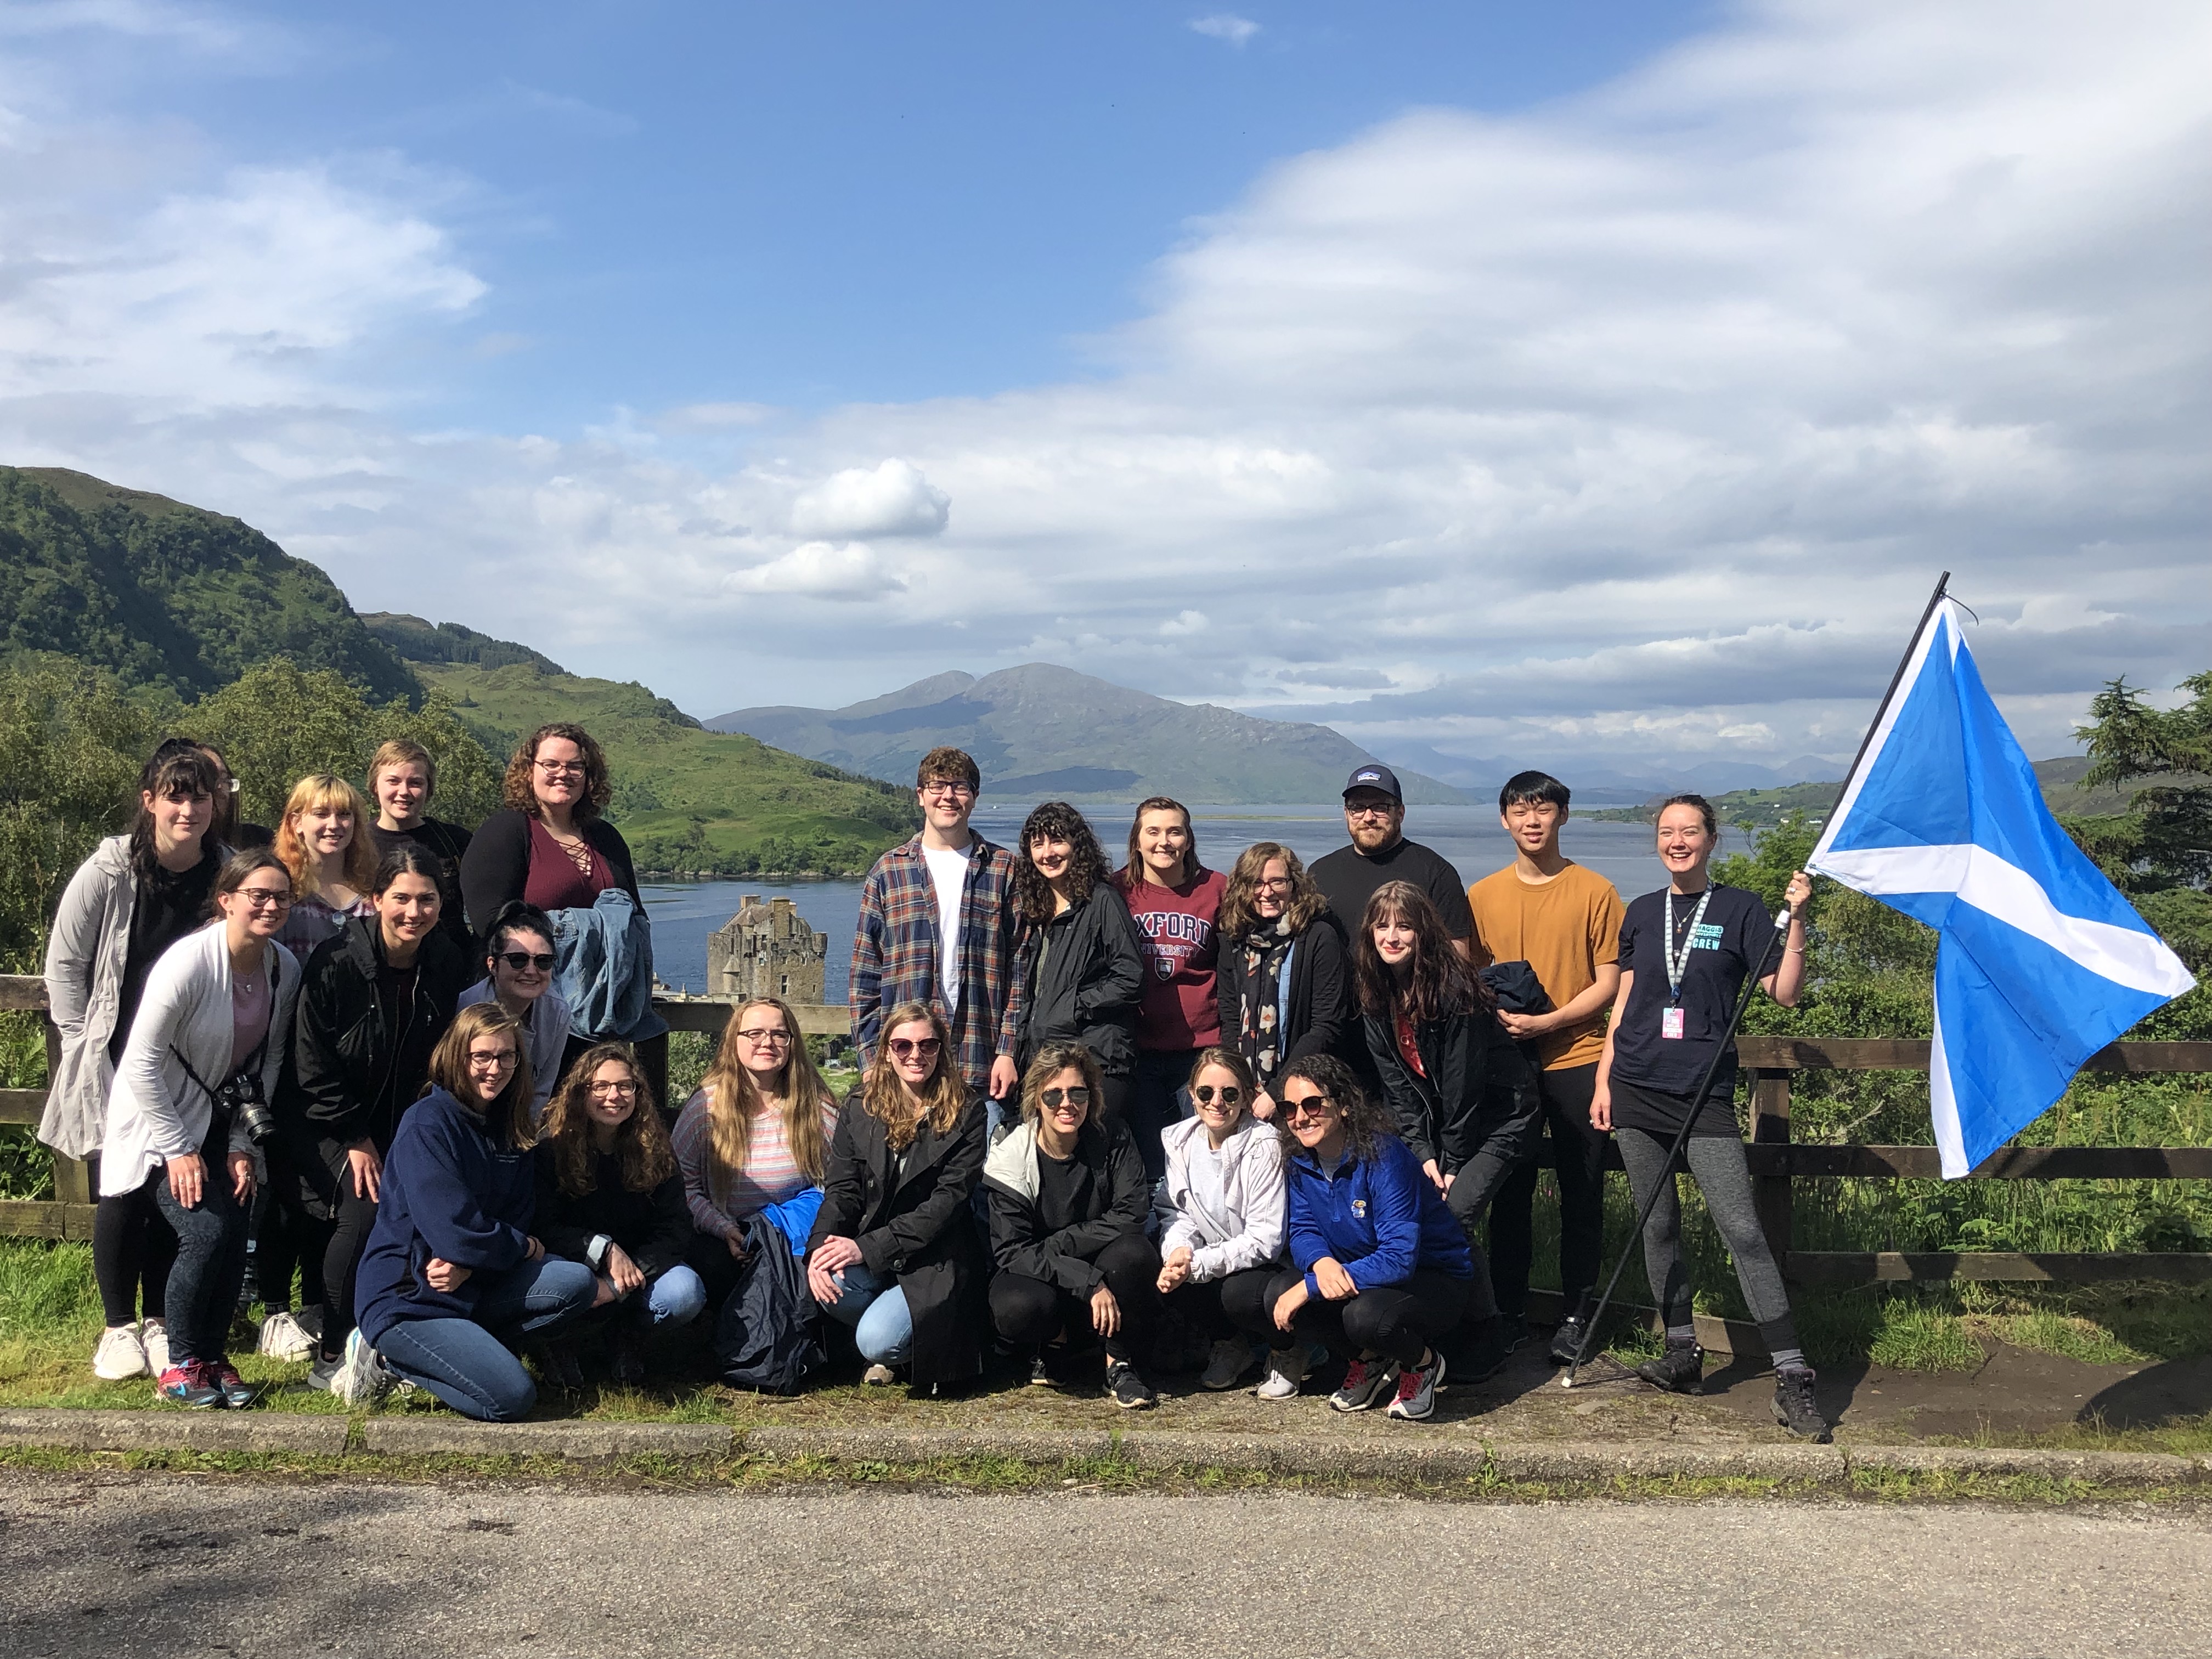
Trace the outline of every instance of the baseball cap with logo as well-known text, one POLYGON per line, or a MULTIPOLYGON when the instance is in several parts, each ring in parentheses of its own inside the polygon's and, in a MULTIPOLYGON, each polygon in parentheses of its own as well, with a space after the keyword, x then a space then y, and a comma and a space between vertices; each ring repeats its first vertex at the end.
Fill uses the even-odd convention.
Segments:
POLYGON ((1389 767, 1371 762, 1354 770, 1347 780, 1343 793, 1347 797, 1356 790, 1365 789, 1379 790, 1395 800, 1402 802, 1402 792, 1394 772, 1389 767))

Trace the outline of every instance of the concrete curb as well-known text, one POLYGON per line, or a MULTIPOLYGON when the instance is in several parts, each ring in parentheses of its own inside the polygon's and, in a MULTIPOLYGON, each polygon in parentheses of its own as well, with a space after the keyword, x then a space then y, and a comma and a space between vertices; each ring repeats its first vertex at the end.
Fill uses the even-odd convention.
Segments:
POLYGON ((363 1425, 362 1444, 371 1454, 406 1455, 538 1456, 589 1462, 640 1455, 716 1460, 731 1455, 735 1437, 731 1428, 718 1425, 580 1420, 489 1424, 443 1414, 370 1416, 363 1425))
POLYGON ((343 1417, 254 1412, 25 1408, 0 1410, 0 1444, 81 1450, 154 1450, 282 1452, 334 1457, 344 1451, 350 1425, 343 1417))
POLYGON ((742 1437, 743 1450, 778 1458, 817 1457, 846 1461, 910 1464, 971 1456, 998 1456, 1026 1462, 1055 1462, 1072 1458, 1105 1458, 1114 1452, 1114 1437, 1104 1431, 1080 1431, 902 1430, 878 1428, 770 1425, 748 1429, 742 1437))
POLYGON ((1734 1479, 1840 1485, 1849 1475, 1845 1452, 1838 1447, 1790 1443, 1729 1445, 1648 1442, 1530 1443, 1492 1447, 1492 1466, 1501 1480, 1545 1483, 1577 1483, 1630 1479, 1734 1479))

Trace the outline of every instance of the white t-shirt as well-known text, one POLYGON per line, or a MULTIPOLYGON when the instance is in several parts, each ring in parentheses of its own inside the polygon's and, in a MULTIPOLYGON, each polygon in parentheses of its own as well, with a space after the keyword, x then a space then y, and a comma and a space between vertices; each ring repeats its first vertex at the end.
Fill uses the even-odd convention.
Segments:
POLYGON ((959 1007, 960 964, 959 937, 962 899, 974 842, 972 837, 969 848, 956 851, 936 849, 925 845, 922 849, 937 897, 939 935, 939 976, 948 1017, 957 1015, 959 1007))

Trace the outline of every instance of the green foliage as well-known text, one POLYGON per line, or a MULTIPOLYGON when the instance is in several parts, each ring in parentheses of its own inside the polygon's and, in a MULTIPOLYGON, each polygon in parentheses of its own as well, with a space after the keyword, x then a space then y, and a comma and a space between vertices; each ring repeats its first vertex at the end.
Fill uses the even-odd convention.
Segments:
POLYGON ((401 658, 410 662, 469 664, 491 669, 521 663, 547 673, 562 674, 567 672, 553 660, 525 645, 497 639, 455 623, 432 624, 420 617, 403 613, 363 613, 362 624, 401 658))

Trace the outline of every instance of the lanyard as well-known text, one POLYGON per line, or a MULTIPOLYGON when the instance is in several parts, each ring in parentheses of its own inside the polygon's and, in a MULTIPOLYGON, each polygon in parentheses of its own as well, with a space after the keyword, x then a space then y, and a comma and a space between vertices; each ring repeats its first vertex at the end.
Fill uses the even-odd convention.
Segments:
POLYGON ((1675 946, 1674 893, 1671 885, 1666 890, 1664 955, 1673 1003, 1679 1005, 1691 953, 1714 888, 1710 881, 1690 916, 1688 930, 1678 954, 1675 946))

